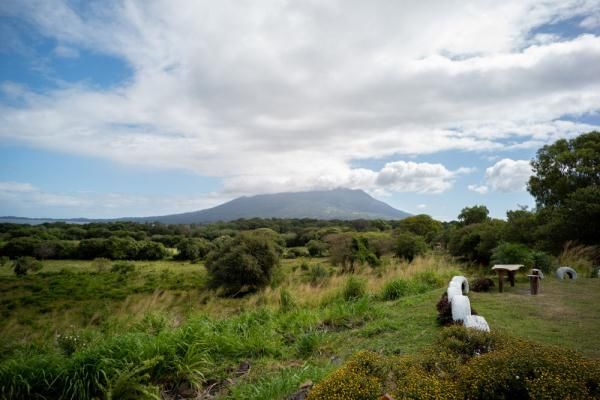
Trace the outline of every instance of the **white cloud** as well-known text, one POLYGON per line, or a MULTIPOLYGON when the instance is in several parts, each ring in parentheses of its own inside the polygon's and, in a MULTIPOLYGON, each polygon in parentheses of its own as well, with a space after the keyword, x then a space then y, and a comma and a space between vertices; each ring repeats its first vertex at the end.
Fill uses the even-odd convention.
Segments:
POLYGON ((426 209, 427 207, 427 205, 425 204, 418 204, 416 207, 417 209, 422 210, 426 209))
POLYGON ((385 1, 272 2, 144 1, 81 3, 75 12, 68 1, 21 0, 3 3, 0 13, 23 18, 67 49, 84 49, 111 54, 126 61, 134 73, 130 79, 108 90, 83 83, 66 84, 51 92, 13 91, 17 105, 0 105, 0 138, 55 150, 102 157, 124 163, 186 169, 223 179, 224 193, 235 194, 341 186, 359 187, 371 191, 412 191, 437 194, 449 189, 457 172, 438 164, 391 162, 380 171, 351 168, 351 160, 387 157, 396 159, 451 150, 500 152, 504 149, 529 148, 600 127, 560 119, 566 114, 579 115, 600 110, 600 36, 586 35, 567 40, 555 35, 530 35, 531 30, 543 24, 591 14, 595 1, 564 0, 538 1, 389 2, 385 1))
POLYGON ((479 193, 480 194, 486 194, 488 191, 489 190, 487 186, 483 185, 479 185, 471 184, 472 185, 468 185, 468 190, 479 193))
POLYGON ((486 183, 494 190, 505 192, 521 191, 525 190, 527 182, 532 173, 531 164, 526 160, 522 160, 502 159, 492 166, 486 169, 486 183))
POLYGON ((588 16, 581 21, 580 25, 585 28, 592 29, 599 28, 600 26, 600 9, 596 14, 588 16))
POLYGON ((46 210, 47 214, 37 216, 44 217, 50 215, 58 217, 65 216, 71 217, 78 216, 96 218, 105 218, 131 216, 147 216, 168 214, 208 208, 219 204, 231 198, 214 192, 196 196, 145 196, 117 193, 98 193, 88 192, 58 193, 43 190, 29 183, 0 181, 0 202, 5 210, 11 210, 10 214, 25 215, 31 216, 32 212, 36 213, 41 209, 46 210))

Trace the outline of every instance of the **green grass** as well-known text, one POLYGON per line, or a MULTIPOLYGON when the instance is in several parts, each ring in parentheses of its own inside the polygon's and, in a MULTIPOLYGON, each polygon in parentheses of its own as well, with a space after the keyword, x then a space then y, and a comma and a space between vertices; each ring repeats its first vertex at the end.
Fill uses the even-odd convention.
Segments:
MULTIPOLYGON (((309 265, 321 265, 334 273, 324 284, 310 285, 310 271, 299 267, 304 260, 284 260, 278 284, 259 293, 239 299, 220 298, 203 288, 206 277, 203 265, 175 262, 137 262, 135 272, 128 274, 94 271, 89 262, 73 261, 49 261, 41 272, 20 279, 5 273, 0 278, 0 337, 0 382, 19 371, 21 376, 43 382, 39 374, 42 369, 48 378, 53 372, 76 382, 88 382, 98 391, 141 390, 133 396, 143 397, 143 390, 155 390, 154 385, 176 391, 173 385, 186 381, 216 384, 221 398, 283 398, 306 380, 318 381, 357 351, 366 349, 389 355, 413 354, 430 346, 441 330, 435 323, 435 304, 443 292, 447 274, 458 267, 438 259, 427 259, 411 264, 391 264, 380 270, 362 269, 358 274, 365 283, 366 295, 353 300, 345 301, 341 292, 347 277, 338 275, 323 259, 308 260, 309 265), (383 301, 380 295, 388 282, 403 278, 418 285, 420 290, 403 292, 397 300, 383 301), (242 360, 251 364, 249 374, 237 375, 235 371, 242 360), (434 274, 429 264, 442 265, 434 274), (65 339, 57 340, 55 334, 61 334, 65 339), (282 289, 286 305, 282 306, 282 289)), ((485 317, 493 330, 545 344, 557 344, 595 358, 600 357, 595 337, 600 321, 600 279, 588 279, 561 283, 549 277, 543 281, 540 296, 529 296, 527 282, 521 277, 515 288, 505 287, 505 293, 470 293, 472 307, 485 317)))
POLYGON ((600 279, 581 278, 574 281, 558 281, 551 275, 541 282, 541 292, 536 296, 529 295, 529 283, 523 279, 517 282, 514 288, 506 284, 504 294, 493 290, 489 293, 470 293, 471 303, 478 313, 484 316, 493 328, 537 342, 562 346, 579 351, 590 357, 600 358, 600 348, 597 341, 598 328, 600 327, 600 279))

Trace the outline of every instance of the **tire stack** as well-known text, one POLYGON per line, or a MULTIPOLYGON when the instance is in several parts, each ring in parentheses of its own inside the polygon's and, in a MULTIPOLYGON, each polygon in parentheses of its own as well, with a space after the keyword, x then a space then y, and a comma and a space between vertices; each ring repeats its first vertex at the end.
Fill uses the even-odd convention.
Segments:
POLYGON ((471 310, 470 301, 467 295, 469 291, 469 285, 467 279, 463 276, 454 276, 449 283, 447 291, 448 301, 451 305, 452 317, 453 321, 461 323, 466 327, 488 332, 491 330, 484 317, 477 315, 472 315, 471 310))

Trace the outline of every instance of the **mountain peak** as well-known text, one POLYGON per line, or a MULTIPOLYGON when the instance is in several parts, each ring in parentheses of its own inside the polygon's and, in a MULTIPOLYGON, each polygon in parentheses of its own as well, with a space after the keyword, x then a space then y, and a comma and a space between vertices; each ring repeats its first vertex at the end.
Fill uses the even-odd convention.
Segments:
POLYGON ((350 189, 341 187, 329 190, 320 190, 296 192, 286 192, 270 194, 260 194, 252 196, 242 196, 220 205, 206 210, 156 217, 148 217, 142 219, 169 223, 204 223, 220 221, 229 221, 242 218, 294 218, 339 219, 347 220, 358 219, 401 219, 410 215, 372 197, 361 189, 350 189))

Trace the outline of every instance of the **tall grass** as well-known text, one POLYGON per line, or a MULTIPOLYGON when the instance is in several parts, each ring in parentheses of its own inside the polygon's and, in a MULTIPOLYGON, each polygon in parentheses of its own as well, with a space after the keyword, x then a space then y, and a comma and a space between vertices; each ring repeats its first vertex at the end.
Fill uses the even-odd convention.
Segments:
POLYGON ((564 244, 563 249, 558 258, 559 266, 569 266, 575 269, 580 274, 587 277, 592 277, 594 270, 594 262, 598 257, 598 248, 594 246, 577 245, 575 242, 570 241, 564 244))

